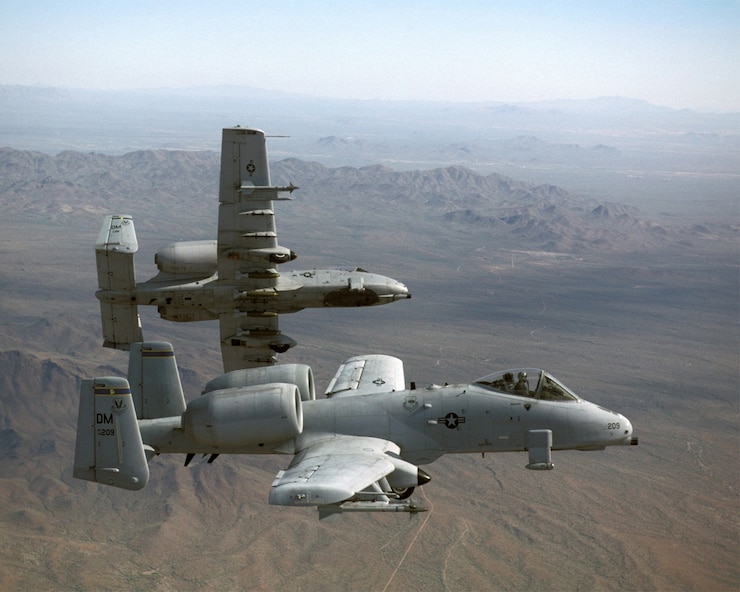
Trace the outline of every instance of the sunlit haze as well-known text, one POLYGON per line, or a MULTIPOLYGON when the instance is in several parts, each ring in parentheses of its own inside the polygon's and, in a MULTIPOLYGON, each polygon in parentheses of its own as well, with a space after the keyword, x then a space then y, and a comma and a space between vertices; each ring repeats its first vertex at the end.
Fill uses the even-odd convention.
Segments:
POLYGON ((73 2, 4 0, 0 24, 0 84, 50 86, 91 89, 134 89, 226 85, 243 86, 315 96, 356 99, 472 101, 529 101, 624 96, 674 108, 727 111, 740 111, 740 4, 737 0, 704 2, 667 1, 565 2, 436 1, 302 2, 287 0, 260 3, 239 1, 203 2, 183 1, 73 2))

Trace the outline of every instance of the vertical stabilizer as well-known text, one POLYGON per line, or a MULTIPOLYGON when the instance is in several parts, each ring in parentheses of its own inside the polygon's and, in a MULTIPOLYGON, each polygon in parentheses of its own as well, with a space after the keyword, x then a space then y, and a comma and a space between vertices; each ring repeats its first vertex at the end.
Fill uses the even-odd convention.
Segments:
POLYGON ((149 477, 149 471, 128 381, 120 376, 82 380, 81 387, 73 477, 130 490, 138 490, 145 486, 149 477))
POLYGON ((186 406, 173 348, 171 344, 166 342, 146 342, 131 344, 129 358, 128 379, 138 419, 153 419, 165 417, 179 416, 185 411, 186 406))
POLYGON ((136 285, 133 259, 138 247, 132 216, 126 215, 107 215, 105 219, 95 246, 99 289, 96 294, 101 304, 101 317, 105 347, 127 350, 131 343, 139 342, 143 339, 135 296, 136 285))

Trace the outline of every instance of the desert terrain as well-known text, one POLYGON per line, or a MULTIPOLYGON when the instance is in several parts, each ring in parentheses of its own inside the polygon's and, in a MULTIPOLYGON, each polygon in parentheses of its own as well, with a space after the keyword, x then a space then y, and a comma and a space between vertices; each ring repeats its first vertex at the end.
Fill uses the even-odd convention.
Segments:
MULTIPOLYGON (((404 359, 407 380, 421 384, 467 382, 505 366, 545 367, 584 398, 627 415, 641 444, 600 452, 554 452, 554 472, 526 471, 526 454, 448 456, 424 468, 433 479, 413 496, 431 511, 414 516, 347 514, 332 522, 319 522, 316 511, 268 506, 267 493, 274 476, 290 459, 276 456, 219 457, 213 464, 163 456, 152 461, 150 483, 140 493, 121 491, 71 478, 80 379, 126 372, 127 354, 102 348, 93 245, 105 213, 133 214, 139 240, 136 270, 140 281, 154 275, 153 253, 170 241, 215 237, 219 156, 220 127, 208 130, 213 139, 178 141, 171 121, 161 123, 173 151, 129 129, 130 151, 120 143, 99 148, 76 144, 86 128, 54 132, 59 142, 45 151, 40 132, 22 139, 18 125, 3 121, 0 154, 0 466, 0 588, 10 590, 736 590, 740 585, 739 474, 738 469, 739 318, 738 229, 737 126, 719 135, 715 119, 706 124, 715 139, 649 140, 633 131, 610 136, 614 150, 592 148, 606 138, 585 132, 571 152, 540 122, 539 141, 525 141, 520 120, 503 122, 488 143, 461 136, 441 144, 366 140, 315 130, 327 115, 318 114, 294 140, 268 139, 273 182, 298 184, 293 201, 276 204, 279 242, 299 253, 292 269, 355 265, 404 281, 413 299, 373 309, 305 311, 281 318, 281 329, 300 343, 280 360, 311 364, 321 389, 344 359, 360 353, 387 353, 404 359), (385 149, 394 161, 374 158, 385 149)), ((196 397, 207 380, 221 372, 216 323, 173 324, 157 318, 156 310, 140 309, 145 337, 173 342, 187 398, 196 397)))

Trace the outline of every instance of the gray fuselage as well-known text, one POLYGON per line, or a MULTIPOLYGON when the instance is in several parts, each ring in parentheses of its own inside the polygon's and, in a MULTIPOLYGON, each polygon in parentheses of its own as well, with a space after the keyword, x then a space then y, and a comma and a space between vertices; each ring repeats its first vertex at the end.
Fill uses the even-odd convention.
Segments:
POLYGON ((189 280, 185 277, 161 274, 145 282, 137 284, 134 292, 99 290, 96 295, 99 300, 113 304, 131 304, 156 306, 160 315, 167 320, 186 322, 218 319, 220 315, 235 310, 256 310, 282 314, 296 312, 305 308, 324 307, 351 307, 379 305, 410 297, 406 286, 392 278, 359 270, 325 269, 313 269, 285 272, 265 283, 265 288, 258 288, 258 280, 251 278, 249 291, 237 281, 220 281, 217 275, 204 278, 193 278, 189 280))
POLYGON ((469 384, 411 390, 306 401, 302 402, 303 428, 301 435, 288 440, 226 449, 204 446, 187 439, 178 417, 139 421, 143 442, 159 453, 238 453, 249 454, 282 453, 293 454, 313 439, 331 438, 338 434, 375 437, 397 443, 403 459, 416 464, 430 463, 447 453, 527 451, 527 434, 533 430, 552 430, 552 450, 578 449, 583 450, 599 450, 607 446, 631 444, 633 427, 626 417, 579 398, 567 401, 551 401, 497 392, 477 384, 469 384))

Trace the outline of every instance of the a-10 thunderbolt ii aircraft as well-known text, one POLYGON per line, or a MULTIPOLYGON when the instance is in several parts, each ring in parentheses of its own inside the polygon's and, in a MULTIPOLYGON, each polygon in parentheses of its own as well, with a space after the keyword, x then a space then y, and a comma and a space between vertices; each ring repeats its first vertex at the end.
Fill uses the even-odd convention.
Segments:
POLYGON ((296 342, 279 331, 278 315, 312 307, 346 307, 379 305, 411 297, 405 285, 393 279, 359 269, 316 269, 278 273, 277 265, 296 259, 295 253, 277 243, 273 201, 289 199, 278 195, 292 192, 298 187, 271 185, 264 131, 255 129, 236 127, 223 129, 222 143, 217 240, 175 242, 158 251, 155 258, 159 274, 143 283, 136 284, 133 259, 138 247, 132 216, 126 215, 107 215, 95 246, 99 289, 95 294, 100 301, 105 346, 126 350, 132 344, 143 340, 137 305, 156 305, 161 318, 174 321, 219 320, 224 371, 276 364, 275 354, 284 352, 296 342))
POLYGON ((163 342, 133 343, 130 353, 128 379, 117 376, 82 380, 73 477, 131 490, 143 489, 149 478, 148 461, 160 453, 186 454, 186 466, 196 454, 210 455, 209 463, 219 454, 292 454, 288 467, 278 473, 269 491, 269 504, 319 507, 319 518, 350 511, 420 512, 426 510, 408 499, 414 488, 430 481, 429 474, 417 466, 431 463, 445 454, 528 451, 527 469, 552 470, 551 450, 603 450, 606 446, 638 444, 630 421, 624 416, 582 399, 544 370, 523 368, 492 373, 467 384, 406 389, 402 361, 387 355, 353 356, 341 365, 322 398, 316 399, 312 370, 306 365, 278 365, 229 372, 207 383, 201 397, 185 402, 171 344, 163 342))

